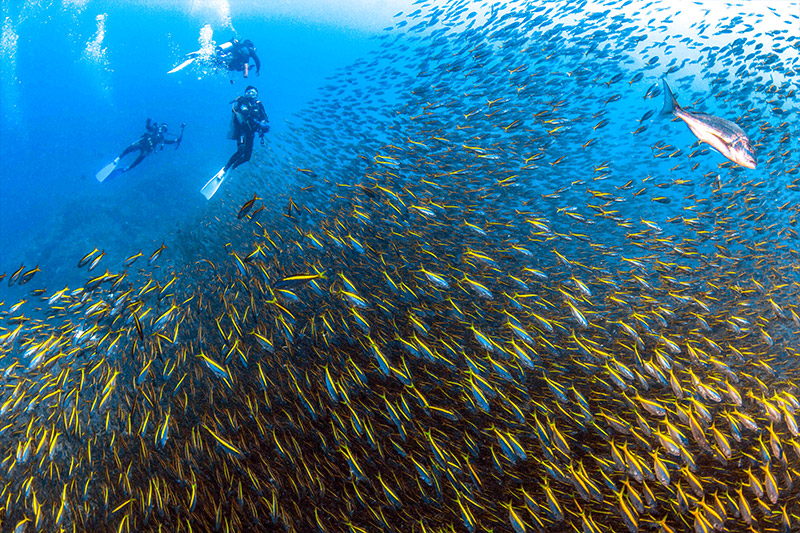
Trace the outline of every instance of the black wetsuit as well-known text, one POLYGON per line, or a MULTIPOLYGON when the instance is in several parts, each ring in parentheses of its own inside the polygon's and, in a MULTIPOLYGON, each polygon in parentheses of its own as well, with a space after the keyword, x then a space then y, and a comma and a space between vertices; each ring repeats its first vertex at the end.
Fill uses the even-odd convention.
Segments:
POLYGON ((261 62, 256 53, 255 47, 250 41, 241 42, 235 41, 229 47, 217 46, 217 56, 226 66, 229 71, 244 71, 245 65, 249 64, 250 57, 254 61, 256 69, 256 74, 259 75, 260 73, 261 62))
POLYGON ((229 159, 224 168, 225 171, 231 170, 250 160, 252 154, 254 137, 257 132, 262 134, 269 131, 268 120, 263 104, 259 101, 242 96, 233 101, 231 129, 228 136, 237 141, 237 150, 229 159))
POLYGON ((158 147, 163 147, 164 144, 176 144, 180 139, 165 139, 157 124, 153 124, 148 117, 146 125, 147 132, 142 135, 140 139, 129 146, 120 154, 119 159, 121 159, 127 155, 137 150, 140 151, 139 156, 123 170, 127 171, 138 165, 145 157, 151 153, 158 147))

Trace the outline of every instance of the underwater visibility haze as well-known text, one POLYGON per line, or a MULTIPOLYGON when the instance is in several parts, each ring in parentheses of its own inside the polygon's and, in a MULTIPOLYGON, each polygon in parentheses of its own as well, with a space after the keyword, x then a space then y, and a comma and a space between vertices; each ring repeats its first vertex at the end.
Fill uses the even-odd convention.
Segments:
POLYGON ((161 4, 27 1, 3 2, 0 138, 0 531, 577 532, 800 532, 800 165, 799 144, 800 2, 443 0, 351 3, 165 2, 161 4))

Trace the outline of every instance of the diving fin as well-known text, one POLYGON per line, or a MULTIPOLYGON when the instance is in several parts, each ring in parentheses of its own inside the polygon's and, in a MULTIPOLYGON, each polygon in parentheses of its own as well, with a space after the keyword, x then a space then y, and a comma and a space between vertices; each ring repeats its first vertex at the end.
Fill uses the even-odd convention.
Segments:
POLYGON ((179 71, 183 69, 188 66, 195 61, 195 57, 190 57, 192 58, 187 59, 183 62, 168 72, 168 74, 171 74, 179 71))
POLYGON ((201 192, 207 200, 211 199, 218 189, 224 180, 226 176, 225 168, 223 167, 205 184, 201 190, 201 192))
POLYGON ((119 158, 115 158, 112 162, 107 165, 96 174, 96 179, 101 183, 105 181, 117 168, 119 162, 119 158))

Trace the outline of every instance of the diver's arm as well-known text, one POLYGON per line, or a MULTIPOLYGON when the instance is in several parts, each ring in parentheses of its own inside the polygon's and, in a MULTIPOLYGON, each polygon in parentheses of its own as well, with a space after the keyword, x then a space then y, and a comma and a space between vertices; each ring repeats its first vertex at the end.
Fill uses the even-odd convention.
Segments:
POLYGON ((257 105, 257 111, 255 119, 258 125, 258 129, 261 133, 265 133, 269 131, 269 126, 268 117, 265 111, 263 104, 259 101, 257 105))
POLYGON ((252 50, 251 51, 251 55, 255 63, 256 69, 256 75, 260 75, 261 62, 256 53, 254 49, 252 50))

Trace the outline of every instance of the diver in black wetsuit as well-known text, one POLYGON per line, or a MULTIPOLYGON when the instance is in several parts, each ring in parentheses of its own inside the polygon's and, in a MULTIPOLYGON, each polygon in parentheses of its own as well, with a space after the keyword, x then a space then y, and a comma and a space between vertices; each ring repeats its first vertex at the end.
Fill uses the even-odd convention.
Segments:
POLYGON ((182 139, 183 131, 185 123, 181 125, 181 135, 176 139, 167 139, 163 136, 167 133, 167 125, 153 122, 148 118, 146 122, 146 131, 140 138, 125 149, 114 161, 115 165, 120 159, 137 150, 140 152, 138 156, 131 164, 126 167, 117 167, 116 172, 126 172, 139 164, 148 155, 158 149, 163 149, 163 145, 168 144, 176 144, 176 149, 178 148, 182 139))
POLYGON ((269 131, 268 119, 262 103, 258 99, 258 90, 252 86, 247 86, 244 96, 237 97, 232 103, 232 116, 228 138, 237 140, 237 149, 227 162, 202 188, 201 192, 208 200, 214 195, 231 170, 250 160, 252 153, 255 134, 259 132, 263 145, 263 134, 269 131))
POLYGON ((215 50, 217 60, 224 64, 229 71, 241 71, 247 79, 250 66, 250 60, 252 57, 256 70, 256 75, 260 75, 261 62, 256 53, 256 49, 253 43, 249 40, 240 41, 235 38, 227 42, 218 45, 215 50))
POLYGON ((258 95, 257 89, 252 86, 248 86, 245 91, 245 95, 237 98, 233 101, 231 124, 228 137, 237 141, 237 150, 230 158, 222 170, 223 173, 233 169, 250 160, 252 154, 254 137, 258 132, 263 140, 263 134, 269 131, 268 119, 262 102, 257 99, 258 95))

